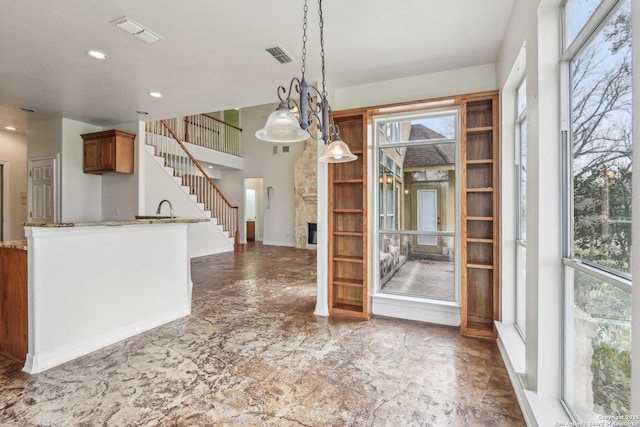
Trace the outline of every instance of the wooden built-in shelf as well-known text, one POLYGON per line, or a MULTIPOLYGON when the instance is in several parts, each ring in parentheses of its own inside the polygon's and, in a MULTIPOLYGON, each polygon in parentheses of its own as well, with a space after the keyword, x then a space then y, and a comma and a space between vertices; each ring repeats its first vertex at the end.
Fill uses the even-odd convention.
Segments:
POLYGON ((331 259, 333 259, 333 261, 347 262, 352 263, 363 263, 364 258, 352 257, 347 257, 335 256, 331 259))
POLYGON ((361 288, 363 284, 361 280, 359 281, 347 279, 335 279, 333 282, 334 285, 341 286, 352 287, 361 288))
POLYGON ((469 268, 482 269, 494 269, 494 266, 492 265, 479 264, 475 264, 467 263, 467 267, 469 268))
POLYGON ((333 184, 346 184, 359 183, 363 183, 363 179, 342 179, 340 180, 334 180, 333 184))
POLYGON ((461 162, 462 202, 461 211, 463 223, 461 238, 461 261, 462 265, 461 280, 461 333, 464 335, 487 338, 497 338, 494 321, 499 320, 499 233, 500 227, 498 215, 500 210, 499 197, 499 184, 498 91, 478 96, 463 98, 461 104, 462 125, 461 162))
POLYGON ((333 314, 346 315, 351 317, 355 313, 363 313, 363 304, 358 304, 346 303, 336 302, 333 306, 333 314))
POLYGON ((484 126, 482 127, 466 128, 467 133, 488 132, 493 131, 493 126, 484 126))
POLYGON ((349 145, 351 152, 358 157, 354 162, 329 164, 328 171, 328 229, 331 230, 328 236, 328 257, 330 261, 328 275, 328 302, 330 314, 366 319, 370 317, 370 299, 367 278, 367 202, 367 153, 364 149, 366 137, 366 122, 364 113, 353 114, 345 116, 334 113, 334 120, 339 127, 343 138, 349 145))
POLYGON ((472 217, 466 217, 466 220, 469 221, 493 221, 494 218, 492 217, 483 217, 476 216, 472 217))
POLYGON ((346 236, 361 237, 365 234, 363 232, 359 232, 341 231, 333 231, 332 234, 336 236, 346 236))
POLYGON ((477 159, 473 160, 467 160, 466 164, 468 165, 481 164, 492 164, 494 163, 493 159, 477 159))

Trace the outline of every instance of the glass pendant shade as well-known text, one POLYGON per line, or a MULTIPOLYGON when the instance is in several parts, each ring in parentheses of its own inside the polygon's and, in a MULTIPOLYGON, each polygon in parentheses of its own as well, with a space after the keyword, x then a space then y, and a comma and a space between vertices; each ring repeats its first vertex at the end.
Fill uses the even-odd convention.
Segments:
POLYGON ((340 163, 352 161, 356 160, 357 156, 351 153, 346 143, 345 143, 340 139, 336 139, 329 144, 326 150, 325 155, 320 158, 319 161, 327 163, 340 163))
POLYGON ((290 143, 304 141, 310 137, 309 133, 301 128, 297 118, 289 110, 286 106, 280 106, 278 109, 271 113, 267 120, 264 128, 256 132, 255 135, 258 139, 269 142, 278 143, 290 143))

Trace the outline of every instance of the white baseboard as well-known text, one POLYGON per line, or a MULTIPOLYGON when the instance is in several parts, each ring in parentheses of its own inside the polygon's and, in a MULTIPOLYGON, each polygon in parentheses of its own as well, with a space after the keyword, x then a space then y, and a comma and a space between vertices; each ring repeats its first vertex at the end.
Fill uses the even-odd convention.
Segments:
POLYGON ((400 296, 389 294, 377 293, 372 296, 372 311, 374 315, 378 315, 405 319, 452 326, 460 326, 460 308, 456 303, 444 301, 437 301, 425 299, 400 296))
POLYGON ((286 247, 295 247, 295 243, 293 242, 286 242, 268 241, 263 241, 263 245, 283 246, 286 247))
POLYGON ((70 345, 64 346, 34 354, 30 350, 27 356, 23 371, 33 375, 92 352, 130 337, 186 316, 190 315, 191 311, 190 306, 186 306, 171 313, 161 315, 151 319, 147 319, 90 339, 70 345))
POLYGON ((217 248, 213 250, 196 251, 189 253, 189 257, 192 258, 196 258, 204 256, 213 255, 217 254, 222 253, 232 252, 234 249, 233 244, 231 247, 227 248, 217 248))

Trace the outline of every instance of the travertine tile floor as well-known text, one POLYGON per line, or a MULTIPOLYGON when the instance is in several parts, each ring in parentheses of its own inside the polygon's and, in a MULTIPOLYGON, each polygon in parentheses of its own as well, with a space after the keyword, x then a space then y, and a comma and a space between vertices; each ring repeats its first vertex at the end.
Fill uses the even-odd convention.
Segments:
POLYGON ((369 321, 316 317, 313 313, 315 302, 315 252, 254 244, 241 254, 223 254, 195 259, 192 264, 194 290, 192 315, 34 376, 22 373, 20 365, 0 357, 0 426, 446 426, 524 426, 524 422, 495 342, 460 337, 457 329, 409 321, 375 317, 369 321))

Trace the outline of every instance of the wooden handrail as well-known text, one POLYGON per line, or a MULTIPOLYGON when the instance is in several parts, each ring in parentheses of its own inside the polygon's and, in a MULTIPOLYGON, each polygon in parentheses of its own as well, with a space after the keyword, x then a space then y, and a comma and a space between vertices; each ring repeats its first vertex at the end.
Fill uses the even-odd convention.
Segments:
POLYGON ((231 127, 240 131, 242 131, 242 128, 236 126, 228 123, 215 117, 211 116, 207 114, 201 114, 201 115, 206 117, 223 124, 227 126, 231 127))
MULTIPOLYGON (((159 120, 179 145, 180 145, 187 155, 192 161, 203 175, 205 179, 209 182, 231 209, 238 209, 238 207, 231 204, 226 198, 213 181, 207 174, 199 163, 182 142, 175 134, 172 130, 167 124, 165 120, 159 120)), ((238 212, 235 214, 238 215, 238 212)))
MULTIPOLYGON (((185 123, 187 123, 197 126, 206 130, 211 131, 218 134, 220 133, 218 130, 211 128, 208 127, 197 123, 189 120, 187 119, 189 118, 185 117, 185 123)), ((229 126, 231 126, 230 124, 229 126)))

